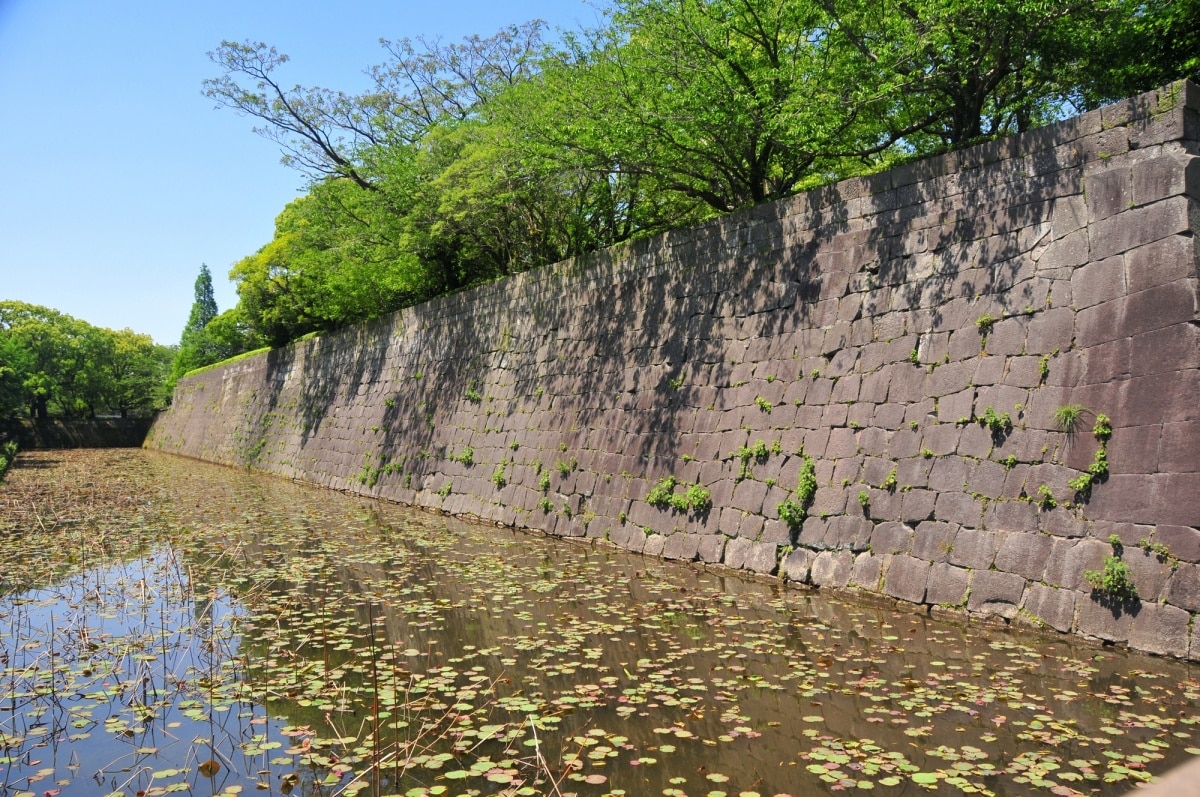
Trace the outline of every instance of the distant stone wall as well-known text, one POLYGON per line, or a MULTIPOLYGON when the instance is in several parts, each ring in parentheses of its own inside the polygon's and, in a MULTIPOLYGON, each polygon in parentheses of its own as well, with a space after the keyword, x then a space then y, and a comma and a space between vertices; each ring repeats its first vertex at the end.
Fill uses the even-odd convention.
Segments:
POLYGON ((0 423, 0 440, 11 438, 16 440, 22 449, 120 448, 141 448, 151 426, 153 418, 147 417, 135 418, 54 419, 34 421, 30 419, 0 423))
POLYGON ((333 488, 567 536, 599 537, 646 554, 725 565, 824 587, 864 590, 949 611, 1032 623, 1167 655, 1200 659, 1200 398, 1196 228, 1200 195, 1200 88, 1181 83, 1026 135, 911 164, 433 301, 377 323, 301 343, 180 381, 172 409, 156 422, 148 445, 164 451, 263 470, 333 488), (1112 538, 1140 599, 1122 603, 1093 590, 1084 573, 1103 571, 1112 538), (787 524, 779 508, 800 505, 799 478, 810 461, 817 488, 803 524, 787 524), (681 497, 694 482, 709 491, 710 508, 681 497), (659 502, 665 477, 674 477, 677 509, 659 502))

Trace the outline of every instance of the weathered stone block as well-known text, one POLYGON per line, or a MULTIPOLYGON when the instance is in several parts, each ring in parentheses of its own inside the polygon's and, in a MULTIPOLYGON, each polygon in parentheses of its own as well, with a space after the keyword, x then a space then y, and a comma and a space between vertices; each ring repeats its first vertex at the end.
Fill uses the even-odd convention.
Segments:
POLYGON ((994 531, 1021 532, 1031 532, 1038 528, 1038 511, 1036 506, 1030 502, 1009 500, 992 502, 984 514, 984 527, 994 531))
POLYGON ((952 564, 977 570, 986 570, 992 566, 999 544, 999 534, 985 530, 968 528, 959 530, 952 543, 947 560, 952 564))
POLYGON ((1076 601, 1080 594, 1074 591, 1056 588, 1042 584, 1030 584, 1026 591, 1022 608, 1031 618, 1063 633, 1070 632, 1073 627, 1076 601))
POLYGON ((1065 351, 1070 345, 1074 336, 1075 311, 1068 307, 1058 307, 1036 314, 1029 326, 1026 342, 1026 352, 1031 355, 1048 355, 1056 351, 1065 351))
POLYGON ((953 424, 962 418, 968 418, 972 416, 975 394, 974 388, 969 387, 959 392, 941 397, 938 403, 937 418, 943 424, 953 424))
POLYGON ((891 557, 885 578, 884 593, 890 596, 913 603, 922 603, 925 597, 931 565, 927 561, 903 555, 891 557))
POLYGON ((825 541, 828 546, 839 549, 847 549, 853 551, 864 551, 868 546, 874 525, 864 517, 842 516, 831 519, 825 541))
POLYGON ((1187 214, 1188 199, 1181 196, 1171 198, 1147 207, 1132 209, 1107 218, 1089 226, 1089 239, 1092 259, 1100 259, 1132 249, 1186 231, 1189 225, 1187 214))
POLYGON ((650 534, 646 539, 643 549, 643 553, 650 556, 660 556, 665 546, 666 538, 659 534, 650 534))
MULTIPOLYGON (((1001 356, 1018 355, 1024 352, 1026 345, 1026 338, 1029 321, 1027 315, 1020 315, 1001 320, 995 323, 988 334, 985 349, 990 356, 1001 356)), ((1118 261, 1118 267, 1123 265, 1118 261)))
POLYGON ((935 519, 964 526, 975 526, 979 524, 983 514, 983 505, 971 495, 963 492, 943 492, 938 497, 935 509, 935 519))
POLYGON ((1165 556, 1161 557, 1151 552, 1136 548, 1126 547, 1121 557, 1129 567, 1132 580, 1140 598, 1147 602, 1155 602, 1166 595, 1167 582, 1172 573, 1172 564, 1165 556))
POLYGON ((809 579, 809 572, 815 555, 805 549, 801 548, 793 551, 783 558, 780 567, 780 574, 788 580, 798 582, 807 583, 809 579))
POLYGON ((956 524, 936 520, 922 522, 915 528, 913 546, 913 556, 927 561, 946 561, 954 546, 954 541, 960 527, 956 524))
POLYGON ((907 554, 911 552, 913 537, 913 531, 909 526, 899 522, 885 522, 875 525, 871 533, 870 544, 871 550, 877 554, 907 554))
POLYGON ((1077 601, 1077 631, 1081 634, 1112 642, 1128 642, 1130 631, 1134 623, 1136 606, 1129 607, 1103 602, 1083 594, 1077 601))
POLYGON ((972 383, 977 386, 995 385, 1005 380, 1007 357, 982 357, 977 360, 975 375, 972 383))
POLYGON ((1188 632, 1191 616, 1188 612, 1174 606, 1143 602, 1130 627, 1128 640, 1131 647, 1156 654, 1184 658, 1188 653, 1188 632))
POLYGON ((1090 592, 1091 588, 1084 576, 1084 572, 1090 570, 1099 571, 1103 569, 1104 559, 1112 553, 1111 546, 1098 540, 1090 539, 1068 539, 1056 538, 1053 543, 1050 555, 1043 576, 1044 581, 1049 585, 1082 592, 1090 592))
POLYGON ((996 571, 975 571, 971 586, 971 592, 968 602, 968 610, 973 613, 1000 616, 1011 620, 1017 612, 1027 581, 1018 575, 996 571))
POLYGON ((931 489, 935 489, 944 494, 961 492, 968 482, 974 463, 969 459, 958 456, 935 456, 930 471, 928 482, 931 489))
POLYGON ((1053 546, 1053 539, 1046 535, 1028 532, 1018 532, 1002 535, 1003 540, 995 558, 995 567, 1000 571, 1017 574, 1028 580, 1036 581, 1041 579, 1053 546))
POLYGON ((1200 562, 1200 529, 1184 526, 1176 526, 1160 525, 1154 529, 1152 541, 1165 545, 1171 555, 1183 562, 1192 563, 1200 562))
POLYGON ((860 554, 855 558, 852 569, 849 584, 871 591, 878 591, 882 574, 884 557, 865 552, 860 554))
POLYGON ((698 557, 700 561, 712 564, 723 562, 724 552, 724 548, 728 538, 720 534, 705 534, 699 535, 698 550, 698 557))
POLYGON ((662 553, 663 558, 690 561, 694 561, 698 555, 700 540, 698 535, 683 533, 675 533, 666 538, 662 553))
POLYGON ((1136 205, 1145 205, 1158 200, 1185 193, 1186 188, 1186 174, 1187 162, 1194 158, 1182 159, 1175 155, 1164 155, 1138 163, 1132 174, 1132 202, 1136 205))
POLYGON ((725 545, 723 563, 727 566, 734 569, 742 569, 751 553, 755 542, 745 538, 728 539, 725 545))
POLYGON ((936 605, 960 606, 965 600, 970 582, 970 571, 944 563, 935 563, 930 570, 925 602, 936 605))
POLYGON ((1129 168, 1116 167, 1092 173, 1085 178, 1085 193, 1089 214, 1089 221, 1093 223, 1129 209, 1133 203, 1133 175, 1129 168))
POLYGON ((1197 276, 1194 243, 1190 236, 1176 235, 1130 250, 1125 256, 1127 285, 1129 290, 1135 292, 1197 276))
POLYGON ((822 587, 829 587, 840 588, 847 585, 853 566, 854 554, 846 550, 841 551, 824 551, 817 555, 811 566, 810 578, 813 584, 822 587))

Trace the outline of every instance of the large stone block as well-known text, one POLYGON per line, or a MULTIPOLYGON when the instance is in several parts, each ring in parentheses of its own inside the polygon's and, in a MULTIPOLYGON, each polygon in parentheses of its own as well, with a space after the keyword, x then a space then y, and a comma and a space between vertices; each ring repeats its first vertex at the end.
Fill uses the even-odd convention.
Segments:
MULTIPOLYGON (((1159 457, 1159 469, 1168 473, 1194 473, 1200 471, 1200 421, 1189 420, 1172 423, 1165 423, 1162 427, 1161 444, 1158 449, 1159 457)), ((1200 371, 1195 377, 1200 380, 1200 371)))
POLYGON ((1125 256, 1127 285, 1130 291, 1136 292, 1185 279, 1197 277, 1196 252, 1193 237, 1186 235, 1176 235, 1130 250, 1125 256))
POLYGON ((961 527, 957 524, 934 520, 922 522, 915 528, 913 546, 913 556, 926 561, 946 561, 954 547, 954 540, 961 527))
POLYGON ((878 591, 882 575, 884 557, 865 552, 860 554, 855 558, 852 569, 849 584, 873 592, 878 591))
POLYGON ((1000 535, 990 531, 979 529, 961 529, 955 536, 947 558, 950 563, 956 565, 976 570, 988 570, 992 565, 1000 543, 1000 535))
POLYGON ((720 534, 704 534, 699 536, 698 543, 698 557, 700 561, 712 564, 723 562, 725 544, 728 538, 720 534))
POLYGON ((784 557, 780 565, 780 574, 788 580, 804 583, 808 582, 810 569, 816 556, 802 547, 791 552, 784 557))
POLYGON ((1084 635, 1112 642, 1127 642, 1138 611, 1142 608, 1137 605, 1124 605, 1101 601, 1094 597, 1083 595, 1077 601, 1077 631, 1084 635))
POLYGON ((995 559, 995 566, 998 570, 1019 575, 1025 579, 1035 581, 1041 580, 1053 546, 1053 537, 1031 532, 1017 532, 1005 535, 995 559))
POLYGON ((931 566, 929 562, 903 555, 891 557, 885 578, 884 593, 890 596, 913 603, 922 603, 925 599, 931 566))
POLYGON ((971 495, 964 492, 944 492, 939 495, 935 508, 935 519, 963 526, 979 526, 983 513, 983 504, 971 495))
POLYGON ((1188 634, 1191 615, 1186 611, 1174 606, 1143 602, 1130 627, 1128 640, 1131 647, 1156 654, 1185 658, 1188 653, 1188 634))
POLYGON ((1026 352, 1031 355, 1049 355, 1053 352, 1066 350, 1070 345, 1074 336, 1075 311, 1068 307, 1058 307, 1036 314, 1029 326, 1026 342, 1026 352))
POLYGON ((854 554, 846 549, 842 551, 824 551, 817 555, 811 566, 810 579, 815 586, 840 588, 847 585, 853 568, 854 554))
POLYGON ((1151 542, 1160 543, 1166 546, 1169 556, 1173 556, 1182 562, 1193 563, 1200 562, 1200 529, 1184 526, 1175 526, 1161 525, 1154 528, 1151 542))
MULTIPOLYGON (((926 520, 933 519, 938 493, 932 490, 915 489, 902 492, 901 515, 900 520, 907 524, 914 525, 926 520)), ((904 476, 902 474, 899 479, 903 480, 904 476)), ((903 474, 903 466, 900 473, 903 474)))
POLYGON ((965 600, 970 583, 970 570, 953 566, 946 563, 936 563, 931 567, 929 575, 925 602, 934 605, 960 606, 965 600))
POLYGON ((1082 592, 1090 592, 1091 588, 1084 576, 1085 571, 1101 571, 1106 557, 1112 554, 1112 547, 1107 543, 1092 539, 1068 539, 1056 538, 1053 543, 1042 579, 1049 585, 1082 592))
POLYGON ((1089 214, 1089 221, 1093 223, 1129 209, 1133 203, 1133 174, 1129 168, 1120 166, 1094 172, 1085 178, 1085 193, 1089 214))
POLYGON ((1089 239, 1092 259, 1100 259, 1130 250, 1142 245, 1154 242, 1170 236, 1186 232, 1189 228, 1188 199, 1181 196, 1171 198, 1150 206, 1132 209, 1101 220, 1089 226, 1089 239))
POLYGON ((971 590, 967 608, 971 613, 1000 616, 1006 619, 1012 619, 1017 613, 1026 585, 1026 579, 1018 575, 996 571, 975 571, 972 581, 971 590))
POLYGON ((913 530, 908 525, 898 522, 883 522, 875 525, 871 533, 870 542, 871 550, 877 554, 907 554, 911 552, 913 537, 913 530))
POLYGON ((1030 584, 1026 591, 1022 608, 1029 617, 1060 632, 1070 632, 1074 625, 1075 604, 1080 594, 1072 590, 1060 589, 1042 584, 1030 584))

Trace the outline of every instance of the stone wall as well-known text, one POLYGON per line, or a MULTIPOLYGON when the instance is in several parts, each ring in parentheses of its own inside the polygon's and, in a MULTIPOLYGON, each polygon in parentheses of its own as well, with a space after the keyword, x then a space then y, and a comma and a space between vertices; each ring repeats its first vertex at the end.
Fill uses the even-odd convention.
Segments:
POLYGON ((124 448, 141 448, 151 426, 153 418, 147 417, 131 418, 53 419, 43 420, 23 419, 5 422, 0 421, 0 441, 11 438, 16 440, 21 449, 124 448))
POLYGON ((958 612, 1037 624, 1172 656, 1200 658, 1200 446, 1200 337, 1195 230, 1200 189, 1200 88, 1182 83, 1022 136, 919 162, 443 298, 376 323, 303 342, 184 380, 148 442, 157 449, 271 472, 333 488, 567 536, 606 538, 621 547, 670 558, 716 563, 824 587, 858 589, 958 612), (1114 553, 1127 568, 1139 599, 1121 601, 1088 583, 1114 553), (817 488, 808 507, 800 484, 807 465, 817 488))

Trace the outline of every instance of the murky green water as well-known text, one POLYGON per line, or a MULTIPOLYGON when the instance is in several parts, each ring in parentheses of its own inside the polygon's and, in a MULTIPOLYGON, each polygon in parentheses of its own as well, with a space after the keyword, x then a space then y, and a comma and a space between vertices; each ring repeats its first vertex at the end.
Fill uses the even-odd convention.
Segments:
POLYGON ((1200 752, 1197 672, 1179 663, 977 626, 964 627, 604 549, 459 522, 198 463, 135 450, 25 454, 0 490, 0 795, 355 794, 803 795, 866 790, 879 794, 1116 794, 1200 752), (105 487, 110 497, 68 514, 24 497, 38 483, 61 497, 105 487))

